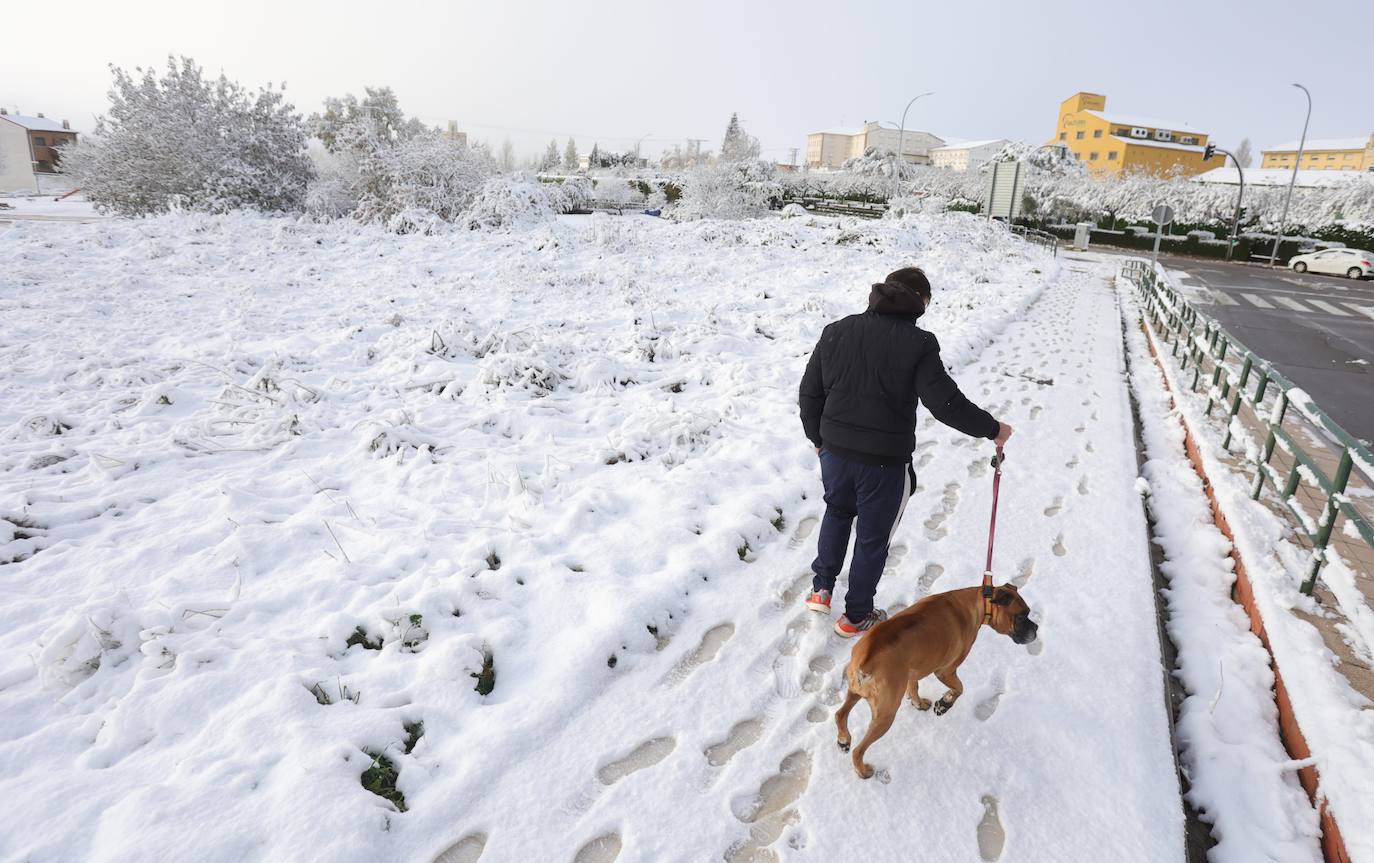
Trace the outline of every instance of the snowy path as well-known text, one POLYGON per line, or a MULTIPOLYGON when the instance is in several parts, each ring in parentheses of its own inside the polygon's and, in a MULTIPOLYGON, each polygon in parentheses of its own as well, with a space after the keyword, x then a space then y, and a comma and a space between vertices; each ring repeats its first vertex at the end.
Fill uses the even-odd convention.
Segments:
MULTIPOLYGON (((984 632, 960 673, 967 688, 961 703, 943 718, 904 707, 892 731, 869 753, 881 775, 861 783, 834 742, 833 714, 850 645, 831 634, 828 620, 802 608, 820 494, 785 514, 791 541, 758 555, 753 580, 702 593, 676 639, 651 664, 611 683, 570 725, 547 731, 546 751, 579 753, 576 758, 527 769, 493 770, 481 780, 490 795, 463 820, 502 825, 483 860, 549 859, 610 860, 617 846, 624 860, 766 859, 770 844, 785 859, 838 860, 875 841, 888 848, 918 848, 927 860, 975 860, 983 850, 1005 861, 1092 859, 1156 862, 1182 858, 1182 817, 1165 715, 1143 516, 1139 508, 1115 297, 1101 272, 1079 264, 958 376, 968 393, 1018 426, 1005 474, 998 560, 999 575, 1022 585, 1041 627, 1041 641, 1025 649, 984 632), (512 813, 500 802, 536 793, 539 802, 512 813)), ((989 501, 989 448, 922 420, 919 491, 909 508, 878 603, 897 610, 927 593, 977 582, 989 501)), ((863 704, 855 711, 856 740, 868 718, 863 704)), ((933 697, 944 690, 929 679, 922 692, 933 697)))
MULTIPOLYGON (((1183 821, 1172 769, 1115 302, 1105 269, 1055 259, 972 216, 951 214, 872 222, 804 218, 677 225, 649 219, 569 218, 522 233, 429 237, 245 216, 12 226, 0 256, 0 688, 0 859, 283 860, 540 861, 838 860, 865 844, 868 859, 977 860, 979 824, 1004 861, 1179 859, 1183 821), (1015 425, 999 517, 998 575, 1022 581, 1043 639, 1030 650, 984 634, 962 669, 965 698, 943 718, 907 709, 869 755, 883 778, 861 783, 835 745, 832 719, 849 647, 801 605, 821 496, 818 467, 796 419, 796 383, 821 325, 861 307, 871 278, 915 261, 932 273, 938 293, 927 319, 965 391, 1015 425), (393 762, 405 812, 361 785, 375 752, 393 762), (494 690, 473 691, 486 654, 494 667, 494 690)), ((922 424, 919 493, 910 506, 878 601, 895 608, 925 593, 977 583, 985 541, 991 446, 922 424)))

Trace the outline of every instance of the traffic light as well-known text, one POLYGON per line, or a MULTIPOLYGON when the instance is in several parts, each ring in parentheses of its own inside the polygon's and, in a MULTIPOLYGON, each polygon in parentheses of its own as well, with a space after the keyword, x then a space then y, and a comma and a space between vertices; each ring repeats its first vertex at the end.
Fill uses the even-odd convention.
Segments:
POLYGON ((1204 161, 1211 159, 1215 153, 1217 147, 1213 144, 1210 143, 1206 145, 1204 153, 1204 161))

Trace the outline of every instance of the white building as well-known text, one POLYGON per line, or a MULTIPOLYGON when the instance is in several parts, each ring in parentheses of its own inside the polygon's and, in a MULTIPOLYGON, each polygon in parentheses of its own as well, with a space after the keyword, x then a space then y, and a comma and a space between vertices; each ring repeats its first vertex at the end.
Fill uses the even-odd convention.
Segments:
POLYGON ((46 193, 60 188, 70 189, 70 180, 56 172, 60 147, 75 142, 77 135, 66 122, 47 119, 40 114, 35 117, 9 113, 0 108, 0 192, 46 193))
POLYGON ((959 171, 976 170, 1003 150, 1009 142, 1007 138, 964 142, 935 148, 930 151, 931 164, 936 167, 959 171))
POLYGON ((903 158, 910 163, 927 165, 931 163, 930 152, 945 143, 942 139, 930 133, 913 129, 901 130, 884 126, 876 122, 869 122, 859 129, 833 129, 808 134, 807 163, 808 168, 838 168, 848 159, 861 156, 871 148, 881 153, 896 154, 900 142, 903 158))

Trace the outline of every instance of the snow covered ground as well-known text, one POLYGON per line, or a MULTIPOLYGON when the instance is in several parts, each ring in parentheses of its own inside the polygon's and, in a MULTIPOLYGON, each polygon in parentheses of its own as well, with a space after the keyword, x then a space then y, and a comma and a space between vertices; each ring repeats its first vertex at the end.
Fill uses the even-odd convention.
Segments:
MULTIPOLYGON (((524 233, 421 237, 246 216, 166 218, 78 225, 16 222, 0 237, 0 686, 0 859, 513 860, 900 859, 1037 861, 1182 859, 1183 821, 1168 732, 1111 263, 1060 262, 969 215, 861 223, 810 218, 677 225, 646 218, 570 217, 524 233), (1016 426, 1003 483, 997 572, 1023 586, 1042 638, 1027 648, 984 632, 961 671, 966 696, 943 718, 906 708, 868 756, 881 775, 862 783, 835 745, 832 718, 850 645, 801 604, 821 501, 817 461, 796 420, 796 382, 823 323, 862 308, 870 281, 911 262, 926 267, 937 289, 928 325, 965 392, 1016 426), (396 769, 404 813, 359 783, 379 753, 396 769)), ((921 487, 902 524, 878 602, 894 609, 928 593, 977 583, 986 539, 990 447, 922 419, 917 458, 921 487)), ((869 719, 861 705, 850 720, 859 735, 869 719)))

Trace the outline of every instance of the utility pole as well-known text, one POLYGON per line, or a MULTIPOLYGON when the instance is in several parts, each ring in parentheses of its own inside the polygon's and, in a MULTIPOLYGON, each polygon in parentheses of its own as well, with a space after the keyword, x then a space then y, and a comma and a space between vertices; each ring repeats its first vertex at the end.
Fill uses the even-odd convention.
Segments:
POLYGON ((1307 114, 1305 119, 1301 138, 1288 188, 1282 215, 1270 255, 1269 266, 1274 266, 1278 246, 1281 241, 1291 201, 1292 193, 1305 144, 1305 138, 1311 111, 1311 96, 1307 88, 1295 82, 1292 86, 1302 89, 1307 98, 1307 114))

